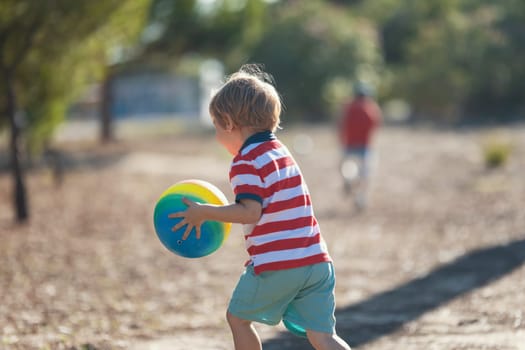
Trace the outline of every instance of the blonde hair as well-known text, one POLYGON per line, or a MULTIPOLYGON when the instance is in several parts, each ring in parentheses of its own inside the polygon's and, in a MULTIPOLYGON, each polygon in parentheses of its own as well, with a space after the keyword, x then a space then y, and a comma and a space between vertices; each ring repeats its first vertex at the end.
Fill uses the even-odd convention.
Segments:
POLYGON ((229 77, 222 87, 215 93, 209 105, 209 112, 223 128, 226 124, 227 115, 237 127, 247 127, 251 128, 255 131, 260 131, 269 130, 273 132, 279 127, 281 110, 281 100, 278 93, 272 84, 273 80, 270 75, 262 71, 260 66, 251 64, 242 66, 240 70, 229 77))

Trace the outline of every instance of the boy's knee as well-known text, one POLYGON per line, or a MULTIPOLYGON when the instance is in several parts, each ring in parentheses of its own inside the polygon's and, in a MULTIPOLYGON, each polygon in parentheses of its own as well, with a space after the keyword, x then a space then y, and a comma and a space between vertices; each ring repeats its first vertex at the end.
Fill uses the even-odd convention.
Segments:
POLYGON ((227 321, 230 326, 231 327, 246 326, 250 326, 252 322, 248 320, 243 319, 236 316, 235 316, 228 311, 227 310, 226 317, 227 321))

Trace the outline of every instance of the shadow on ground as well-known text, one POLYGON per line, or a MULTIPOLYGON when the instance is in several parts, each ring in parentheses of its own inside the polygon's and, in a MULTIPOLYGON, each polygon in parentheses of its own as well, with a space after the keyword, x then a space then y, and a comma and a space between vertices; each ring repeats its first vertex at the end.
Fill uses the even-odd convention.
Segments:
MULTIPOLYGON (((411 321, 453 299, 477 288, 482 287, 520 267, 525 261, 525 240, 517 240, 505 245, 489 247, 473 251, 460 257, 452 262, 437 268, 425 276, 408 282, 395 288, 373 296, 361 302, 336 311, 338 334, 353 347, 359 347, 380 337, 394 332, 407 322, 411 321)), ((264 350, 298 350, 311 348, 307 341, 296 337, 287 332, 282 332, 277 337, 266 341, 264 345, 264 350)))
MULTIPOLYGON (((125 157, 129 153, 122 151, 117 152, 93 153, 86 152, 82 154, 75 154, 62 150, 53 149, 51 150, 46 150, 42 155, 42 157, 28 161, 26 167, 29 169, 48 168, 56 172, 63 172, 81 169, 81 168, 100 169, 112 166, 118 161, 125 157)), ((0 173, 6 173, 10 171, 10 168, 8 154, 0 152, 0 173)))

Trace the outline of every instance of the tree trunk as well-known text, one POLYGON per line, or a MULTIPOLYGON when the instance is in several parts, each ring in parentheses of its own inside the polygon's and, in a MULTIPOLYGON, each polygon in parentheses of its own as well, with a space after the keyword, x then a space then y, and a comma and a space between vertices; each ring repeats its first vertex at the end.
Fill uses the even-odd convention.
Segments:
POLYGON ((101 89, 100 106, 100 115, 101 121, 100 128, 100 137, 102 142, 106 143, 110 142, 114 140, 113 125, 112 107, 113 103, 113 75, 111 71, 111 68, 107 68, 106 75, 101 89))
POLYGON ((21 143, 21 121, 17 119, 16 110, 16 96, 11 75, 7 71, 4 75, 6 87, 6 114, 9 120, 10 130, 10 164, 13 180, 13 185, 14 205, 16 212, 16 216, 17 222, 22 223, 26 221, 29 217, 24 174, 21 158, 21 151, 20 147, 21 143))

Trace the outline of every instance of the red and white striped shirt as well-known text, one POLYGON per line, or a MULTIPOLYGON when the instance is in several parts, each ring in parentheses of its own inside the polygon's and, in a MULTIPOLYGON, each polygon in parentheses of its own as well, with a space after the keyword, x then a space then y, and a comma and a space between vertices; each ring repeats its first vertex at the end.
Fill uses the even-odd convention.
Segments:
POLYGON ((230 181, 237 202, 243 199, 250 199, 258 201, 262 204, 262 214, 258 222, 253 225, 243 225, 246 248, 250 258, 249 263, 253 263, 255 274, 271 270, 279 270, 299 267, 318 263, 331 261, 326 245, 322 237, 318 223, 314 215, 309 192, 300 170, 295 161, 285 146, 269 130, 255 134, 248 138, 237 155, 233 159, 230 171, 230 181))

